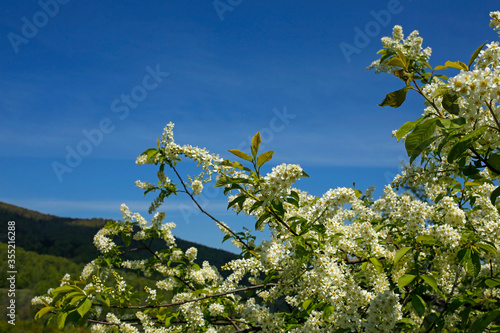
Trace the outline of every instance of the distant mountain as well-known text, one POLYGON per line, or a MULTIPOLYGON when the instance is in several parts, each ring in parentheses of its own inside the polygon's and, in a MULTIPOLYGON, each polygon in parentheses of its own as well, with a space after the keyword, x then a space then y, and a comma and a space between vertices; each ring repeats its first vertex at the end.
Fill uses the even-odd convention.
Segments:
MULTIPOLYGON (((93 236, 105 225, 107 220, 98 218, 88 219, 80 219, 59 217, 42 213, 5 203, 0 202, 0 217, 4 224, 11 220, 16 222, 16 245, 28 251, 32 251, 42 254, 47 254, 66 258, 76 263, 88 263, 99 255, 93 244, 93 236)), ((219 268, 230 260, 235 259, 236 255, 227 251, 216 249, 199 244, 176 238, 177 246, 184 251, 190 247, 195 247, 199 250, 197 261, 200 265, 205 259, 219 268)), ((0 242, 7 243, 7 229, 5 225, 0 231, 0 242)), ((164 245, 159 242, 153 247, 159 250, 164 245)))

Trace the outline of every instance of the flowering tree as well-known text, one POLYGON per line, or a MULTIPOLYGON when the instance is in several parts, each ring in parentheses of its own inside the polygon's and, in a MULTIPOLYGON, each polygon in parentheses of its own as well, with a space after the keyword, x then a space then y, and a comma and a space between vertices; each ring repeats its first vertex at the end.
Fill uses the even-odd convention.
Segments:
MULTIPOLYGON (((307 175, 299 165, 278 165, 266 176, 260 173, 261 166, 271 160, 273 151, 259 153, 260 134, 254 135, 249 154, 236 149, 230 150, 239 161, 225 160, 202 149, 174 143, 173 124, 168 124, 155 148, 148 149, 138 157, 137 164, 155 164, 160 167, 156 184, 138 181, 137 186, 156 195, 149 212, 154 213, 170 195, 185 194, 206 214, 241 251, 240 257, 221 268, 230 272, 225 278, 207 262, 200 266, 194 262, 197 252, 194 247, 184 252, 177 248, 173 234, 174 223, 163 223, 164 213, 158 211, 150 222, 122 205, 123 222, 108 222, 93 240, 102 255, 87 265, 78 279, 65 276, 60 286, 32 300, 40 309, 36 316, 56 321, 61 328, 67 324, 90 325, 92 332, 345 332, 465 332, 500 331, 500 214, 498 178, 500 174, 500 51, 499 42, 480 45, 468 63, 447 61, 444 66, 431 67, 428 62, 432 50, 422 48, 422 39, 415 30, 405 40, 401 27, 395 26, 392 37, 382 38, 381 57, 368 68, 393 74, 404 82, 405 87, 387 95, 380 106, 400 107, 411 90, 423 97, 425 105, 423 116, 404 125, 392 134, 404 143, 411 161, 377 200, 352 188, 331 189, 319 198, 293 187, 296 180, 307 175), (229 199, 228 209, 255 217, 255 231, 270 228, 271 238, 257 245, 252 231, 236 232, 198 205, 196 197, 213 177, 229 199), (122 269, 135 270, 157 281, 143 290, 134 290, 120 275, 122 269), (200 174, 184 180, 176 165, 183 158, 198 163, 200 174), (417 188, 425 194, 425 201, 397 190, 404 185, 417 188), (150 245, 155 238, 165 241, 164 249, 155 252, 150 245), (141 260, 126 260, 129 251, 144 253, 141 260), (459 71, 453 78, 438 73, 446 68, 459 71), (121 245, 117 245, 115 237, 121 237, 121 245)), ((500 32, 500 12, 492 12, 490 26, 500 32)))

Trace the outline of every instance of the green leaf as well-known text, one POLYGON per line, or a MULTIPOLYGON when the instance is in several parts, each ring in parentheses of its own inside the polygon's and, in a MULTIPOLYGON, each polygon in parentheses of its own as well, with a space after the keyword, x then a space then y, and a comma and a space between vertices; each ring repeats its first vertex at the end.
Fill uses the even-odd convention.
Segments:
POLYGON ((409 85, 413 77, 413 73, 408 72, 406 69, 399 69, 394 72, 394 75, 398 77, 408 85, 409 85))
POLYGON ((411 301, 413 307, 419 316, 423 316, 425 312, 425 301, 418 295, 414 295, 411 301))
POLYGON ((466 71, 470 68, 467 65, 462 62, 458 61, 456 62, 446 61, 445 66, 448 68, 453 68, 466 71))
POLYGON ((459 315, 461 319, 461 328, 465 328, 469 326, 470 314, 472 310, 472 307, 468 306, 467 305, 459 314, 459 315))
POLYGON ((43 308, 36 313, 35 318, 37 320, 39 319, 47 313, 56 308, 52 306, 47 306, 43 308))
POLYGON ((483 177, 479 175, 479 169, 477 168, 473 165, 468 165, 461 169, 461 170, 464 176, 474 179, 478 179, 483 177))
POLYGON ((419 146, 414 149, 410 157, 410 164, 412 164, 415 159, 425 150, 436 140, 442 136, 435 136, 433 137, 432 137, 419 144, 419 146))
POLYGON ((405 147, 407 151, 408 156, 412 156, 414 150, 418 148, 421 144, 425 142, 432 137, 435 131, 438 118, 431 118, 417 125, 413 131, 407 136, 405 143, 405 147))
POLYGON ((401 276, 398 281, 398 285, 399 289, 402 289, 413 281, 416 277, 416 275, 410 274, 405 274, 401 276))
POLYGON ((252 181, 246 178, 233 178, 223 175, 221 176, 220 176, 215 185, 215 187, 220 187, 225 186, 231 184, 249 183, 252 181))
POLYGON ((407 122, 400 127, 397 131, 396 134, 396 138, 398 141, 404 136, 411 131, 420 123, 425 119, 425 117, 421 117, 414 121, 408 122, 407 122))
POLYGON ((476 333, 482 332, 494 321, 500 316, 500 310, 496 309, 496 310, 491 311, 480 317, 475 320, 470 327, 467 332, 476 333))
POLYGON ((458 101, 458 95, 447 93, 443 95, 442 104, 443 108, 451 114, 456 115, 460 114, 459 113, 460 108, 457 101, 458 101))
POLYGON ((448 86, 444 85, 437 87, 434 91, 432 97, 433 99, 440 96, 444 95, 449 92, 450 88, 448 86))
POLYGON ((128 247, 131 243, 132 239, 132 237, 131 233, 122 232, 121 235, 122 240, 124 243, 124 245, 128 247))
POLYGON ((104 305, 109 307, 110 305, 110 301, 108 297, 104 296, 98 294, 97 296, 96 294, 96 299, 104 305))
MULTIPOLYGON (((75 287, 77 286, 65 285, 67 286, 62 286, 54 289, 53 292, 54 294, 63 293, 67 293, 71 291, 75 291, 75 287)), ((81 289, 77 287, 80 291, 81 291, 81 289)))
POLYGON ((495 205, 496 200, 499 195, 500 197, 500 186, 499 186, 493 191, 492 192, 490 196, 490 200, 494 206, 495 205))
POLYGON ((434 236, 430 235, 421 235, 416 238, 417 243, 418 242, 421 243, 431 241, 435 241, 435 240, 434 236))
POLYGON ((462 248, 457 254, 457 259, 459 263, 465 263, 470 257, 471 252, 470 249, 466 248, 462 248))
POLYGON ((228 209, 233 206, 233 205, 238 204, 238 205, 240 209, 241 210, 245 201, 248 198, 244 195, 242 194, 240 195, 230 202, 229 203, 227 209, 228 209))
POLYGON ((398 107, 405 101, 407 92, 413 87, 409 85, 399 90, 387 94, 385 98, 379 106, 385 106, 398 107))
POLYGON ((407 63, 407 59, 405 55, 401 50, 397 49, 396 50, 396 51, 398 55, 402 62, 406 64, 407 63))
POLYGON ((221 162, 220 161, 219 165, 226 166, 234 167, 235 168, 248 171, 250 172, 252 170, 244 166, 238 162, 236 161, 225 160, 221 162))
POLYGON ((441 65, 439 65, 435 67, 434 70, 435 71, 439 70, 443 70, 447 68, 448 67, 441 65))
POLYGON ((405 65, 401 59, 397 58, 390 58, 385 64, 385 65, 390 66, 405 67, 405 65))
POLYGON ((250 162, 252 162, 252 157, 245 153, 237 149, 230 149, 232 150, 227 150, 232 153, 238 157, 239 157, 250 162))
POLYGON ((92 306, 92 302, 91 300, 87 298, 77 309, 77 310, 81 317, 82 317, 90 310, 92 306))
POLYGON ((399 249, 396 254, 394 258, 394 265, 396 265, 399 260, 410 250, 413 248, 411 247, 404 247, 400 249, 399 249))
POLYGON ((257 167, 260 167, 265 163, 271 160, 274 153, 274 151, 268 151, 264 153, 263 153, 257 157, 257 167))
POLYGON ((281 201, 272 201, 271 204, 274 209, 279 216, 282 217, 283 217, 285 212, 284 209, 283 205, 281 201))
POLYGON ((479 139, 488 127, 484 126, 477 129, 458 140, 455 144, 450 151, 447 159, 450 164, 456 159, 462 155, 465 151, 471 147, 473 143, 479 139))
POLYGON ((59 330, 63 330, 65 325, 66 318, 68 314, 69 313, 63 312, 62 312, 58 314, 57 319, 57 326, 59 330))
POLYGON ((258 150, 260 146, 261 142, 261 137, 259 132, 258 131, 252 139, 251 149, 252 155, 255 159, 256 158, 258 150))
POLYGON ((303 309, 306 310, 307 310, 313 301, 313 299, 309 299, 305 300, 302 304, 303 309))
POLYGON ((492 289, 497 287, 500 286, 500 279, 496 278, 497 279, 492 278, 494 279, 487 279, 486 278, 485 283, 489 288, 493 288, 492 289))
POLYGON ((490 154, 488 158, 488 164, 492 166, 491 167, 498 171, 500 171, 500 154, 490 154))
POLYGON ((449 130, 453 130, 462 128, 466 123, 465 119, 460 117, 460 118, 451 119, 445 118, 439 118, 437 124, 438 126, 449 130))
POLYGON ((426 330, 428 330, 438 318, 438 316, 436 313, 432 312, 433 313, 429 313, 424 319, 422 323, 422 324, 426 330))
POLYGON ((299 203, 298 202, 295 198, 291 197, 289 197, 285 200, 288 204, 289 203, 293 205, 298 208, 299 207, 299 203))
POLYGON ((261 201, 255 201, 251 207, 250 206, 249 212, 250 214, 255 210, 262 206, 263 204, 263 202, 261 201))
POLYGON ((139 155, 144 155, 148 158, 146 159, 149 160, 153 158, 157 153, 158 155, 158 149, 154 148, 150 148, 146 150, 141 154, 139 155))
POLYGON ((477 243, 475 245, 486 252, 491 254, 496 257, 497 255, 497 251, 495 247, 491 245, 482 243, 477 243))
POLYGON ((477 57, 484 46, 487 42, 486 40, 480 47, 476 49, 474 53, 473 53, 469 62, 468 66, 470 69, 474 61, 477 57))
POLYGON ((399 320, 395 323, 402 323, 412 325, 416 325, 416 323, 413 319, 409 318, 403 318, 399 320))
POLYGON ((429 275, 421 275, 420 277, 430 286, 437 292, 440 293, 442 292, 439 289, 436 281, 435 278, 429 275))
POLYGON ((451 302, 451 303, 447 308, 445 312, 445 314, 448 313, 452 313, 454 312, 464 304, 464 301, 457 299, 456 299, 451 302))
POLYGON ((377 259, 378 258, 373 257, 369 258, 369 260, 375 267, 378 272, 381 273, 383 272, 383 264, 377 259))
POLYGON ((270 214, 268 213, 261 215, 257 221, 256 221, 255 225, 255 229, 258 230, 259 230, 264 222, 269 218, 270 218, 270 214))
POLYGON ((477 277, 481 269, 480 256, 476 253, 471 253, 470 257, 465 261, 465 265, 467 269, 467 270, 473 277, 477 277))
POLYGON ((330 305, 331 306, 328 306, 323 310, 324 318, 328 320, 334 313, 335 311, 335 307, 330 305))
POLYGON ((75 305, 77 303, 81 300, 87 297, 86 295, 80 295, 76 296, 72 298, 70 303, 71 305, 75 305))

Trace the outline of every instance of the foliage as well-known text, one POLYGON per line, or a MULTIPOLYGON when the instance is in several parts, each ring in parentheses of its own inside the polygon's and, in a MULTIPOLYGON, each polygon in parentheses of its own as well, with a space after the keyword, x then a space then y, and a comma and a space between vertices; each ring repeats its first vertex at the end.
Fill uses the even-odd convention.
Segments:
MULTIPOLYGON (((61 328, 68 323, 91 324, 94 332, 136 332, 141 329, 147 332, 368 332, 466 332, 499 331, 500 231, 498 176, 500 172, 500 125, 499 121, 500 50, 498 41, 483 45, 474 52, 468 64, 458 61, 432 68, 428 62, 432 50, 422 48, 422 38, 414 31, 405 40, 401 27, 395 26, 392 37, 382 38, 381 58, 369 66, 380 72, 392 73, 404 82, 404 87, 387 95, 380 106, 401 107, 410 91, 421 95, 425 102, 424 115, 404 125, 393 134, 404 143, 411 162, 376 201, 351 188, 331 189, 319 198, 293 187, 295 181, 308 175, 297 165, 278 165, 264 177, 260 172, 261 166, 272 158, 272 151, 259 154, 260 134, 254 135, 250 153, 230 149, 242 162, 225 160, 202 149, 174 143, 173 124, 167 125, 155 148, 150 148, 138 157, 137 164, 155 164, 159 166, 157 184, 138 181, 137 185, 147 193, 157 194, 149 211, 155 212, 169 196, 184 193, 197 203, 196 196, 213 177, 228 197, 228 209, 255 217, 255 230, 271 229, 271 238, 256 245, 253 231, 235 232, 200 206, 199 210, 211 218, 241 251, 240 258, 229 262, 223 267, 232 273, 225 279, 206 261, 201 266, 195 263, 196 249, 179 250, 171 231, 176 225, 162 222, 165 213, 157 212, 150 223, 122 206, 123 222, 109 222, 93 239, 101 255, 85 268, 80 279, 71 281, 34 301, 46 306, 36 315, 57 322, 61 328), (155 285, 136 291, 116 272, 121 266, 158 278, 155 285), (177 162, 186 158, 198 163, 201 173, 184 181, 177 169, 177 162), (143 245, 132 249, 146 254, 142 260, 123 260, 133 238, 143 245), (401 185, 424 189, 426 201, 395 191, 401 185), (154 252, 148 245, 153 238, 165 241, 164 249, 154 252), (460 72, 449 79, 444 70, 460 72), (168 177, 165 169, 179 180, 177 184, 168 177), (115 238, 121 238, 125 246, 116 245, 115 238), (146 304, 140 301, 139 295, 146 295, 146 304)), ((492 12, 491 27, 500 31, 500 12, 492 12)))

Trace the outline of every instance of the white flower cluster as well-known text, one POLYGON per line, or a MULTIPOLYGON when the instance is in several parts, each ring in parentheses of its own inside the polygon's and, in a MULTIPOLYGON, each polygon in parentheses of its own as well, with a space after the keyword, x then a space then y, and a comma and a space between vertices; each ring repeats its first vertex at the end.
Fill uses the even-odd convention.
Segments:
POLYGON ((290 251, 285 244, 275 239, 269 241, 263 241, 261 247, 262 254, 260 258, 263 266, 267 269, 279 269, 284 266, 284 262, 289 258, 290 251))
POLYGON ((48 296, 36 296, 31 299, 31 304, 35 306, 46 306, 52 304, 53 300, 53 298, 48 296))
POLYGON ((264 182, 261 186, 260 198, 266 203, 274 200, 283 201, 290 191, 291 187, 297 180, 301 178, 303 171, 299 165, 293 164, 282 164, 273 168, 271 172, 264 177, 264 182))
POLYGON ((114 236, 114 234, 112 230, 108 228, 102 228, 94 237, 94 244, 99 251, 104 254, 110 251, 114 248, 116 247, 116 245, 109 236, 114 236))
POLYGON ((197 195, 201 194, 201 193, 203 189, 203 184, 200 180, 196 179, 191 182, 191 187, 193 195, 197 195))
POLYGON ((491 21, 490 22, 490 27, 491 27, 500 34, 500 11, 490 12, 491 21))
MULTIPOLYGON (((393 53, 398 51, 403 53, 407 59, 417 61, 426 61, 431 56, 432 50, 428 47, 423 50, 422 45, 423 39, 419 35, 418 31, 413 31, 405 40, 404 37, 402 26, 396 25, 393 29, 393 33, 392 37, 383 37, 381 40, 384 47, 386 49, 393 53)), ((389 66, 379 61, 381 60, 376 60, 366 69, 371 69, 375 68, 377 74, 380 73, 394 72, 398 68, 394 66, 389 66)))
POLYGON ((144 289, 148 296, 146 301, 149 302, 155 301, 157 298, 157 291, 154 289, 152 289, 147 286, 145 286, 144 289))
POLYGON ((460 112, 458 116, 463 117, 468 122, 462 130, 465 133, 482 126, 488 126, 489 128, 482 137, 484 141, 483 146, 486 148, 496 148, 500 141, 500 137, 497 130, 492 130, 497 126, 495 118, 500 113, 500 109, 497 103, 500 102, 500 49, 498 42, 489 44, 487 49, 481 52, 476 62, 484 68, 475 69, 471 71, 462 71, 457 75, 449 79, 449 83, 450 89, 459 95, 460 112), (494 68, 489 67, 491 64, 494 68))
POLYGON ((198 250, 194 247, 190 247, 190 248, 186 250, 185 254, 191 262, 192 261, 196 260, 198 250))
POLYGON ((60 286, 66 286, 71 284, 71 279, 70 274, 66 273, 62 279, 61 280, 60 286))
POLYGON ((223 314, 224 312, 224 305, 223 305, 219 303, 213 303, 209 305, 208 309, 211 316, 219 316, 223 314))
POLYGON ((89 263, 84 267, 80 276, 80 279, 85 281, 86 280, 90 277, 95 270, 96 269, 94 260, 89 263))
POLYGON ((148 182, 143 182, 139 180, 138 179, 135 183, 135 186, 144 190, 152 189, 155 186, 148 182))
POLYGON ((378 294, 370 304, 367 320, 365 324, 365 332, 373 333, 384 332, 390 332, 396 324, 396 322, 402 318, 401 305, 399 302, 399 297, 391 291, 386 291, 383 293, 378 294))

